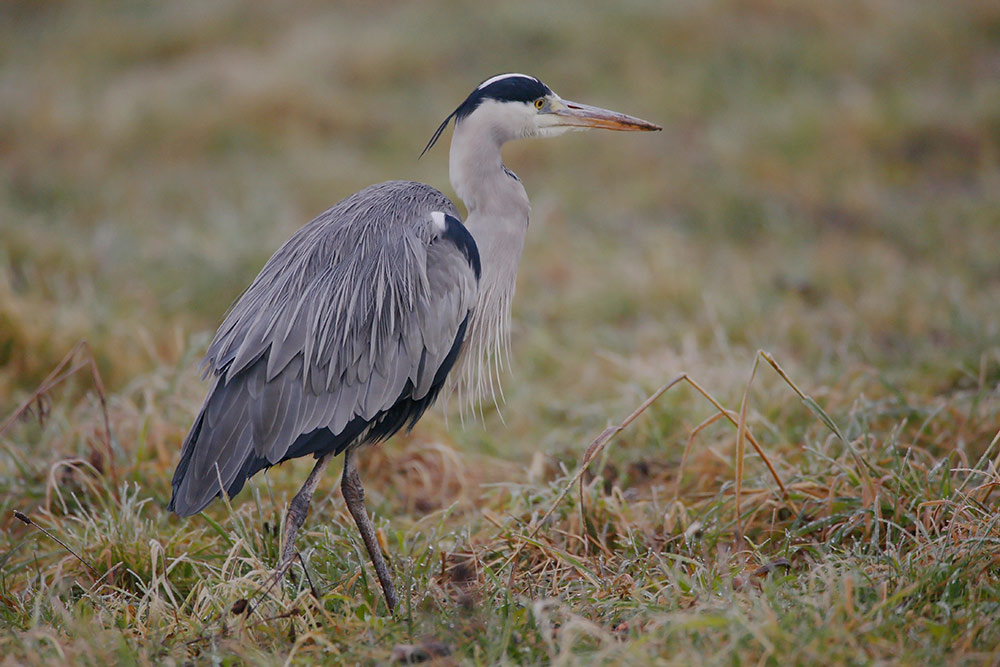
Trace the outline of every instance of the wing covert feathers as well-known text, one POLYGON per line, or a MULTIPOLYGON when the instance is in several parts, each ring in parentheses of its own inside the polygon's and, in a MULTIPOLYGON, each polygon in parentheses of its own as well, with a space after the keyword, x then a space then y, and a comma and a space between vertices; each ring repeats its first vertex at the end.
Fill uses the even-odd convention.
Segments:
POLYGON ((476 304, 480 260, 471 237, 458 220, 454 205, 437 190, 418 183, 395 181, 372 186, 348 197, 297 231, 272 257, 228 313, 209 348, 202 369, 215 380, 183 446, 181 460, 174 476, 171 509, 185 516, 202 510, 222 489, 232 496, 255 471, 296 456, 339 451, 358 442, 387 437, 410 420, 415 421, 437 394, 462 345, 468 317, 476 304), (443 231, 430 217, 435 210, 454 218, 443 231))

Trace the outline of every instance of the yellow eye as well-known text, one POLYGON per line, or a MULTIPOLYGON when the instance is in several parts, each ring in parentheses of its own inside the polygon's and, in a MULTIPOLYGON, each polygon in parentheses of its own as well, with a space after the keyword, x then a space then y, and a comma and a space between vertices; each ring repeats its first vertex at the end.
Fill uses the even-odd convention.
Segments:
POLYGON ((545 98, 539 98, 535 100, 534 105, 536 109, 540 110, 544 107, 545 103, 545 98))

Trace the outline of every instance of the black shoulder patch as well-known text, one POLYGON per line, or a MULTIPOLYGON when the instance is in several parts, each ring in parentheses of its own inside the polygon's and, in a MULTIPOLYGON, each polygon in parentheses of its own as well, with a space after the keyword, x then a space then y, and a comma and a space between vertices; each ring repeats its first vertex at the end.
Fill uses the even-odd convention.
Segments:
POLYGON ((442 236, 452 242, 456 247, 462 251, 470 265, 473 269, 477 280, 481 278, 481 263, 478 248, 472 235, 458 219, 450 215, 445 214, 445 220, 446 228, 442 236))

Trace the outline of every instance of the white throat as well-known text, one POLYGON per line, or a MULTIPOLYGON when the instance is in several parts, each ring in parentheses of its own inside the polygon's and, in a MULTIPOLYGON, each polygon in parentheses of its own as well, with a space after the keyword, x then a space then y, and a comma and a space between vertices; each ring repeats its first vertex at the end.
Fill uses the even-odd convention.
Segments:
POLYGON ((460 401, 464 405, 475 405, 487 395, 496 403, 501 399, 500 374, 508 366, 510 315, 517 271, 527 230, 530 206, 526 193, 519 180, 502 164, 501 149, 504 142, 526 135, 527 128, 523 128, 509 115, 523 112, 496 103, 490 108, 480 108, 456 125, 450 149, 450 176, 453 187, 468 209, 465 225, 476 241, 482 264, 478 302, 471 319, 459 369, 455 374, 460 401))

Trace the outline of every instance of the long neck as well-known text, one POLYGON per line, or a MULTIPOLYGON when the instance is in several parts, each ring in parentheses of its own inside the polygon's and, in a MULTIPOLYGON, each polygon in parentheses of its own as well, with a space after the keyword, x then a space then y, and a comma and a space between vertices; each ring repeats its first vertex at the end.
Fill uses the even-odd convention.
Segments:
POLYGON ((530 207, 526 192, 518 179, 503 166, 501 156, 503 138, 486 127, 480 127, 474 114, 455 127, 450 153, 450 174, 452 185, 469 210, 465 225, 476 241, 481 260, 482 270, 479 286, 479 298, 471 321, 459 376, 459 391, 463 398, 474 402, 488 394, 496 401, 499 389, 499 375, 506 365, 509 354, 509 326, 511 305, 516 283, 516 275, 527 230, 530 207))

